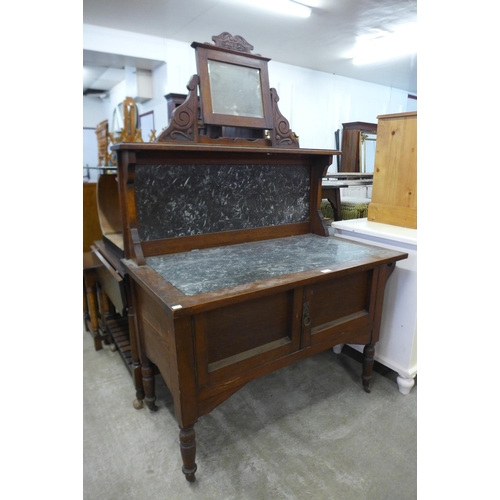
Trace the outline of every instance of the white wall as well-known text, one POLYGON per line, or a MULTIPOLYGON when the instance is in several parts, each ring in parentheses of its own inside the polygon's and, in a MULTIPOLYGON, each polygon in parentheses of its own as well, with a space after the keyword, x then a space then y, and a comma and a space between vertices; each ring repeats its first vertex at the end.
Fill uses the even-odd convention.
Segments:
POLYGON ((406 111, 408 92, 335 75, 272 61, 269 63, 270 85, 277 89, 280 100, 278 104, 281 112, 290 122, 291 128, 300 137, 300 147, 327 149, 335 149, 334 133, 338 129, 342 130, 342 123, 357 121, 377 123, 377 116, 381 114, 394 113, 406 111))
POLYGON ((109 109, 109 101, 103 100, 97 97, 83 96, 83 127, 94 128, 101 122, 106 119, 108 119, 109 109))
MULTIPOLYGON (((95 133, 95 127, 104 120, 108 119, 110 106, 109 99, 103 100, 97 97, 93 97, 83 96, 83 141, 82 145, 83 155, 83 167, 95 167, 98 163, 98 154, 97 139, 95 133)), ((98 177, 98 171, 94 170, 88 170, 84 168, 83 173, 83 177, 87 178, 89 182, 96 182, 98 177)))
MULTIPOLYGON (((344 122, 361 121, 376 123, 378 115, 413 110, 416 100, 408 100, 408 91, 369 83, 274 61, 269 61, 270 86, 277 89, 280 100, 278 104, 280 111, 290 122, 291 128, 299 137, 300 146, 306 148, 335 149, 334 133, 344 122)), ((188 43, 93 26, 83 25, 83 48, 87 49, 166 61, 152 73, 154 98, 139 105, 139 115, 153 110, 157 135, 168 125, 166 96, 169 93, 187 93, 186 86, 191 76, 196 73, 195 53, 188 43)), ((105 118, 111 122, 113 108, 127 97, 127 86, 123 83, 116 86, 99 109, 97 103, 89 104, 89 98, 84 99, 84 126, 94 126, 105 118)), ((143 131, 143 139, 147 140, 150 131, 143 131)))

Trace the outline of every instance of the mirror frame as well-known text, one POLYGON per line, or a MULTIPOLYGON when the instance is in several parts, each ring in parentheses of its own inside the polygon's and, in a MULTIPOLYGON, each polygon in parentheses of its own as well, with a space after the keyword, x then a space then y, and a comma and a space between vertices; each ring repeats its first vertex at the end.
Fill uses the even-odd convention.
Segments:
POLYGON ((260 129, 273 129, 273 123, 271 97, 267 64, 270 59, 256 55, 238 52, 208 44, 200 44, 196 42, 192 44, 196 52, 197 69, 200 81, 200 95, 202 119, 205 124, 212 125, 255 128, 260 129), (213 98, 208 66, 210 61, 215 61, 230 64, 241 67, 257 69, 259 71, 263 117, 253 117, 249 116, 215 113, 213 109, 213 98))

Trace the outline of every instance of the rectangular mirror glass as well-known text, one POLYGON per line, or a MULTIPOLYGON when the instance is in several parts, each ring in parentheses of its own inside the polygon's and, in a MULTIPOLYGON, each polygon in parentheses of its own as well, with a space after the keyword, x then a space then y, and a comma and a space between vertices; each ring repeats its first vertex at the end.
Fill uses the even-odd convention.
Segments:
POLYGON ((208 62, 208 70, 210 85, 210 91, 212 103, 212 113, 217 114, 251 117, 256 118, 263 118, 264 114, 260 73, 260 69, 244 66, 239 66, 209 59, 208 62))

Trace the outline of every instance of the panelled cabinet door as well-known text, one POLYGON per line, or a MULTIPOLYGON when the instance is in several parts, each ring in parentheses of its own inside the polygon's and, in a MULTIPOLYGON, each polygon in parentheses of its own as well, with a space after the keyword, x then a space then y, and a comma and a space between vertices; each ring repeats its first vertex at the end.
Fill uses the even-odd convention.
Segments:
POLYGON ((287 355, 298 349, 300 344, 300 322, 293 318, 299 318, 302 305, 301 288, 297 291, 292 289, 287 291, 230 305, 199 314, 194 316, 194 329, 196 342, 198 387, 200 388, 234 378, 236 373, 254 368, 287 355))
POLYGON ((367 335, 373 328, 374 304, 372 300, 374 288, 374 276, 376 270, 370 269, 363 272, 358 272, 337 277, 333 276, 330 280, 305 287, 302 325, 303 329, 302 338, 303 346, 306 347, 324 342, 334 345, 339 343, 352 342, 359 338, 360 343, 368 343, 367 335))

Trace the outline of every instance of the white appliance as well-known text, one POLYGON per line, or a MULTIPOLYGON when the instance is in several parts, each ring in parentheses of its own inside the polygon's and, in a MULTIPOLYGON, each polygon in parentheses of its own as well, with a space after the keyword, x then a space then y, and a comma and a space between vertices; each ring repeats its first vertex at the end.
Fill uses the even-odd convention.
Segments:
MULTIPOLYGON (((379 340, 375 346, 375 360, 388 367, 398 373, 397 379, 399 390, 402 394, 408 394, 414 385, 417 372, 417 230, 369 221, 365 218, 332 222, 334 236, 395 250, 407 252, 409 258, 396 262, 396 267, 386 286, 381 328, 379 340)), ((343 345, 334 347, 335 353, 340 353, 343 345)), ((352 345, 357 350, 362 352, 364 346, 352 345)))

